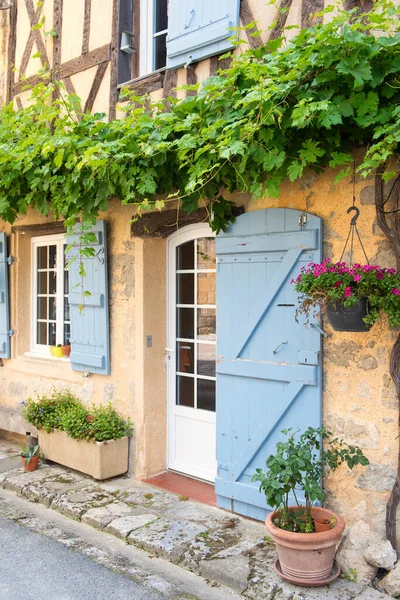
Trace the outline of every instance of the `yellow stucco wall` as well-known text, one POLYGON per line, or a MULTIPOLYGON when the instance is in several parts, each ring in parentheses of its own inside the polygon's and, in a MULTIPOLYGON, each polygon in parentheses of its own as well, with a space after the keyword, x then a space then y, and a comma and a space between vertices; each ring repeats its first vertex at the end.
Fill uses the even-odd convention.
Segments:
MULTIPOLYGON (((107 222, 109 257, 110 294, 111 372, 110 377, 94 375, 82 380, 82 374, 72 371, 67 363, 29 357, 29 330, 26 319, 30 309, 30 263, 28 230, 10 233, 11 251, 16 261, 10 269, 11 291, 11 325, 15 332, 12 342, 12 357, 0 370, 0 406, 17 409, 21 400, 36 393, 46 393, 52 388, 71 389, 86 402, 112 402, 121 413, 132 418, 135 424, 133 465, 138 478, 162 471, 165 467, 166 439, 166 380, 165 363, 166 327, 166 242, 162 239, 135 239, 130 237, 130 222, 133 210, 114 200, 104 217, 107 222), (146 335, 153 335, 153 347, 146 348, 146 335)), ((363 448, 372 463, 367 469, 342 470, 326 481, 328 503, 342 513, 349 524, 362 517, 383 534, 385 503, 392 485, 397 461, 398 432, 397 423, 398 404, 388 372, 390 350, 397 333, 389 330, 385 324, 376 324, 369 333, 333 333, 325 322, 324 329, 332 334, 324 343, 323 356, 324 389, 323 394, 323 419, 327 426, 363 448)), ((284 184, 279 200, 267 198, 256 201, 244 196, 233 198, 249 211, 272 207, 288 207, 315 214, 324 220, 324 255, 339 259, 348 232, 349 220, 346 210, 352 199, 352 186, 348 179, 334 187, 332 172, 319 176, 309 172, 298 184, 284 184)), ((373 201, 373 181, 356 181, 356 201, 362 210, 359 227, 371 261, 384 266, 394 266, 387 243, 376 225, 373 201)), ((261 30, 270 24, 272 13, 265 11, 265 1, 252 0, 250 4, 261 30)), ((106 22, 102 22, 100 30, 95 23, 89 49, 110 41, 106 22)), ((4 43, 7 33, 6 22, 0 30, 0 99, 4 88, 5 74, 4 43)), ((107 70, 94 109, 107 110, 110 78, 107 70)), ((87 96, 91 81, 86 72, 71 77, 78 94, 87 96)), ((67 43, 64 37, 63 60, 78 56, 80 44, 72 35, 67 43)), ((64 27, 73 28, 84 18, 80 8, 64 14, 64 27)), ((14 224, 24 226, 52 221, 31 213, 14 224)), ((286 24, 299 23, 301 0, 294 0, 286 24)), ((200 82, 210 74, 210 60, 205 60, 195 68, 200 82)), ((28 24, 21 21, 17 59, 21 60, 28 24)), ((109 19, 110 1, 96 0, 95 16, 105 11, 109 19)), ((178 83, 186 82, 186 73, 182 68, 178 73, 178 83)), ((153 93, 154 100, 162 97, 162 90, 153 93)), ((50 0, 45 0, 50 19, 50 0)), ((3 226, 7 233, 11 232, 10 226, 3 226)), ((0 12, 0 20, 9 18, 0 12)))
MULTIPOLYGON (((323 341, 323 424, 347 441, 359 445, 371 461, 371 465, 366 468, 359 467, 353 470, 343 467, 326 481, 327 502, 345 516, 348 525, 361 519, 365 520, 384 536, 385 505, 394 482, 398 448, 398 429, 397 425, 398 403, 389 373, 389 362, 390 352, 398 333, 390 330, 386 323, 378 323, 367 333, 346 333, 333 331, 324 318, 323 329, 332 335, 323 341)), ((335 186, 333 182, 335 174, 331 171, 319 176, 310 172, 297 184, 284 184, 280 199, 246 200, 246 211, 274 207, 292 208, 317 215, 323 219, 324 237, 324 257, 332 257, 334 261, 339 260, 349 231, 350 216, 345 212, 352 203, 352 182, 348 179, 335 186)), ((394 267, 395 263, 387 242, 377 226, 375 216, 373 181, 356 180, 356 201, 361 211, 358 226, 371 263, 386 267, 394 267)), ((356 260, 364 262, 361 248, 356 245, 356 260)))

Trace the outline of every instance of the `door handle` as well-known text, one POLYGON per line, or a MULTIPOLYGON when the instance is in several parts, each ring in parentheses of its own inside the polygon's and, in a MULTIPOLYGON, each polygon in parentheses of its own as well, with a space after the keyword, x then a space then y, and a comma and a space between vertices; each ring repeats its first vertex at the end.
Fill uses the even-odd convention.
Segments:
POLYGON ((281 343, 274 349, 276 350, 273 350, 273 354, 276 355, 280 347, 288 343, 288 341, 285 341, 281 343))

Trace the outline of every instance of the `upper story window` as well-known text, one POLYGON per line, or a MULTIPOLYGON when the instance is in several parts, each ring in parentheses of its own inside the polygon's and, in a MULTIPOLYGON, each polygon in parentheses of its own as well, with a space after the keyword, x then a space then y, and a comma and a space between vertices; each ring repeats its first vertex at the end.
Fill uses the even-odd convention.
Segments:
POLYGON ((239 24, 240 0, 219 0, 215 3, 211 0, 120 0, 120 20, 121 50, 118 66, 118 82, 122 83, 147 75, 165 68, 179 68, 193 64, 214 55, 221 54, 236 47, 232 41, 233 31, 239 24))
POLYGON ((144 75, 159 69, 166 67, 167 55, 166 43, 168 30, 168 0, 141 0, 140 55, 140 75, 144 75))
POLYGON ((32 325, 31 342, 31 351, 49 355, 49 346, 66 345, 70 344, 70 313, 68 301, 69 283, 69 275, 66 263, 65 250, 66 245, 64 233, 32 238, 32 280, 31 284, 32 292, 32 310, 31 321, 32 325))

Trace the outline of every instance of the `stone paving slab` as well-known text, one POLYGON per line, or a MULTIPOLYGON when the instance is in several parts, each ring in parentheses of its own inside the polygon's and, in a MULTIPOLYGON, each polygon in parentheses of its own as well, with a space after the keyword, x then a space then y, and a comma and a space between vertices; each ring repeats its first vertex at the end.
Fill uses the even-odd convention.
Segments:
MULTIPOLYGON (((24 473, 22 468, 0 472, 0 486, 13 491, 31 501, 46 505, 69 517, 110 533, 149 553, 166 559, 198 574, 218 584, 226 585, 251 600, 390 600, 390 596, 359 583, 339 579, 326 588, 299 588, 281 580, 272 567, 276 558, 275 546, 266 540, 265 525, 222 510, 195 502, 132 480, 121 479, 99 484, 87 476, 56 466, 43 465, 36 471, 31 473, 24 473)), ((9 460, 10 452, 1 450, 6 458, 0 459, 0 465, 9 460)), ((73 546, 80 543, 72 538, 67 543, 73 546)), ((17 513, 9 518, 22 518, 17 513)))
POLYGON ((5 454, 1 455, 0 453, 0 473, 5 473, 9 471, 17 469, 21 467, 21 457, 7 457, 9 456, 5 454))
POLYGON ((132 515, 120 517, 111 521, 105 528, 107 532, 117 536, 118 537, 124 539, 128 537, 132 532, 141 528, 146 527, 154 522, 158 519, 157 514, 148 514, 132 515))
POLYGON ((82 516, 81 521, 99 529, 103 529, 112 521, 117 518, 129 515, 134 513, 131 507, 128 506, 124 503, 115 500, 114 502, 103 507, 93 508, 89 510, 82 516))
POLYGON ((115 499, 113 496, 102 490, 98 490, 95 488, 86 486, 78 490, 65 493, 55 498, 50 507, 65 515, 75 519, 80 520, 84 513, 91 509, 111 504, 115 499))
POLYGON ((131 543, 164 558, 167 558, 175 563, 179 561, 184 552, 197 536, 203 534, 207 531, 207 527, 203 525, 181 521, 170 521, 162 517, 148 526, 133 531, 128 537, 128 543, 131 543))

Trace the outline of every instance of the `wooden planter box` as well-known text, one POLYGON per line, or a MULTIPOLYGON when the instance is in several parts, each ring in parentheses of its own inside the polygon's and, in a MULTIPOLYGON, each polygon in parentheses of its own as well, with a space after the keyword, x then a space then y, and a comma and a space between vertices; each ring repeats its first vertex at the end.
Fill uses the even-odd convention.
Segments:
POLYGON ((71 438, 64 432, 54 431, 50 433, 40 430, 39 433, 39 439, 40 451, 46 459, 87 474, 98 480, 102 480, 126 473, 128 469, 128 437, 126 436, 117 440, 112 440, 105 442, 90 442, 82 440, 76 440, 71 438))

